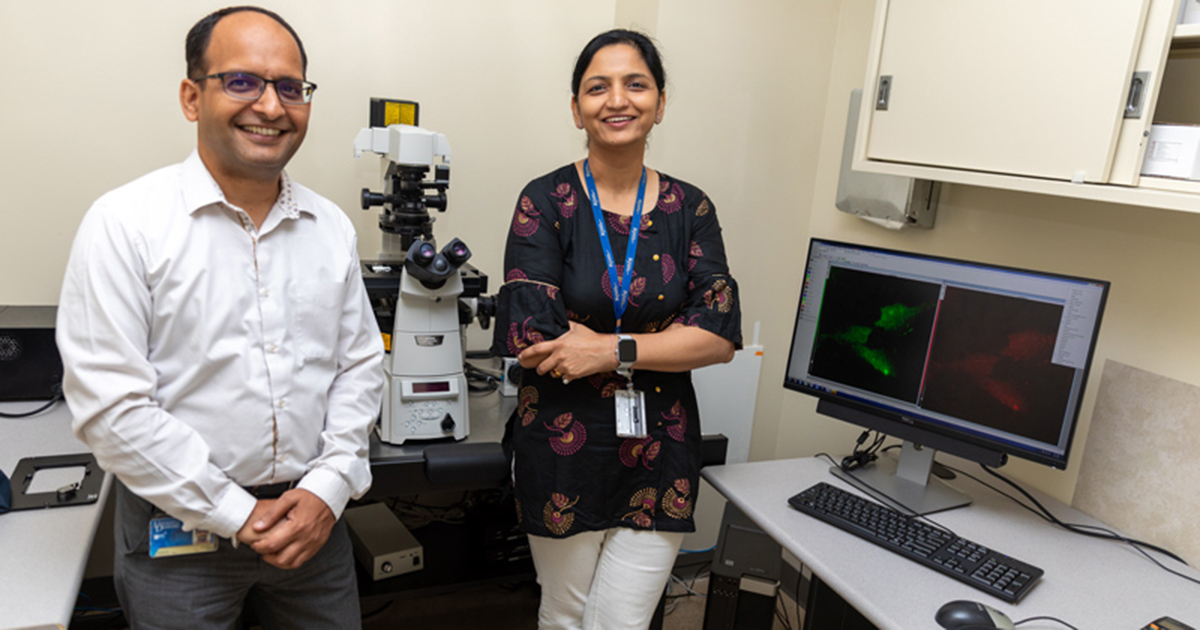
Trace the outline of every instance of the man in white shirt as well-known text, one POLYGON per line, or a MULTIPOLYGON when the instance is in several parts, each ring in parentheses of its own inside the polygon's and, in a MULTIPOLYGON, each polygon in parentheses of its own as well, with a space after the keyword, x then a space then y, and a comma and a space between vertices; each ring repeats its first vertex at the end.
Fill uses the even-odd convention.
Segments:
POLYGON ((188 73, 179 90, 184 117, 197 124, 198 149, 182 163, 159 170, 102 196, 87 213, 74 242, 60 301, 57 341, 67 370, 63 385, 77 435, 91 447, 103 468, 117 475, 115 582, 128 619, 134 628, 232 628, 247 603, 266 627, 349 628, 361 625, 353 560, 342 512, 349 499, 362 496, 371 484, 367 438, 378 413, 382 389, 382 342, 361 279, 352 224, 338 206, 291 180, 282 170, 305 137, 314 85, 305 81, 306 57, 298 35, 276 14, 254 7, 236 7, 215 12, 192 27, 186 42, 188 73))

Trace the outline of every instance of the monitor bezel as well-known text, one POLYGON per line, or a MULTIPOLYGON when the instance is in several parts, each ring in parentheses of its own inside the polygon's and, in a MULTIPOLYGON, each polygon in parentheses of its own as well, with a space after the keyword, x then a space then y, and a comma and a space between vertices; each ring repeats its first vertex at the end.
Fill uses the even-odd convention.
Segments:
POLYGON ((1005 442, 985 438, 914 415, 884 408, 877 405, 792 382, 790 375, 797 348, 796 337, 800 323, 803 289, 796 302, 790 345, 783 381, 785 389, 807 394, 850 411, 845 413, 826 405, 818 405, 818 413, 902 439, 993 466, 1002 465, 1009 455, 1059 469, 1067 469, 1087 388, 1111 285, 1109 281, 1066 274, 943 256, 892 249, 876 246, 814 237, 810 239, 802 279, 807 278, 809 262, 817 245, 842 247, 932 261, 972 266, 996 271, 1022 273, 1047 278, 1099 285, 1102 289, 1091 339, 1082 373, 1078 399, 1067 427, 1067 439, 1060 456, 1047 450, 1027 449, 1005 442), (872 423, 863 414, 879 420, 872 423), (998 460, 991 454, 1000 454, 998 460), (954 442, 964 443, 961 447, 954 442))

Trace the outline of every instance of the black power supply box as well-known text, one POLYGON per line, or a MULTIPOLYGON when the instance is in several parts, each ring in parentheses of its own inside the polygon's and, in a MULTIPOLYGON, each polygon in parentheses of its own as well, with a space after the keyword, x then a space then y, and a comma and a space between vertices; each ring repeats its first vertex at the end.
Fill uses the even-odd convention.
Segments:
POLYGON ((0 306, 0 401, 51 400, 61 393, 63 373, 63 366, 55 340, 55 325, 57 306, 0 306))

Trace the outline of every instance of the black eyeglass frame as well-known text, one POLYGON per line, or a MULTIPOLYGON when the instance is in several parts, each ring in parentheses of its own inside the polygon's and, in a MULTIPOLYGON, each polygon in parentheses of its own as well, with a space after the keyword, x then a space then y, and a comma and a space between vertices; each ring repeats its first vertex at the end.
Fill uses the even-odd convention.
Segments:
POLYGON ((249 72, 222 72, 200 77, 193 80, 197 82, 213 78, 222 80, 222 89, 229 96, 236 99, 246 101, 256 101, 262 97, 268 84, 272 85, 281 103, 292 105, 306 105, 311 103, 313 94, 317 88, 317 84, 305 80, 295 79, 287 79, 269 80, 249 72), (258 94, 252 98, 246 95, 236 94, 229 90, 226 81, 226 76, 249 77, 261 82, 258 94), (300 85, 303 100, 298 102, 287 100, 279 93, 278 83, 294 83, 300 85))

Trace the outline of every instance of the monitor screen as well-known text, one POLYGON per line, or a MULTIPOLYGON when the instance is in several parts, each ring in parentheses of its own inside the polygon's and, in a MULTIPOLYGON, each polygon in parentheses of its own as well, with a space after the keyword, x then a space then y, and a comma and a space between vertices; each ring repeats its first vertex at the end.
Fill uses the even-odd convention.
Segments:
POLYGON ((1109 286, 1108 282, 817 239, 810 244, 784 386, 866 413, 841 419, 870 418, 869 427, 913 441, 901 429, 935 437, 934 449, 956 442, 1065 469, 1109 286))

